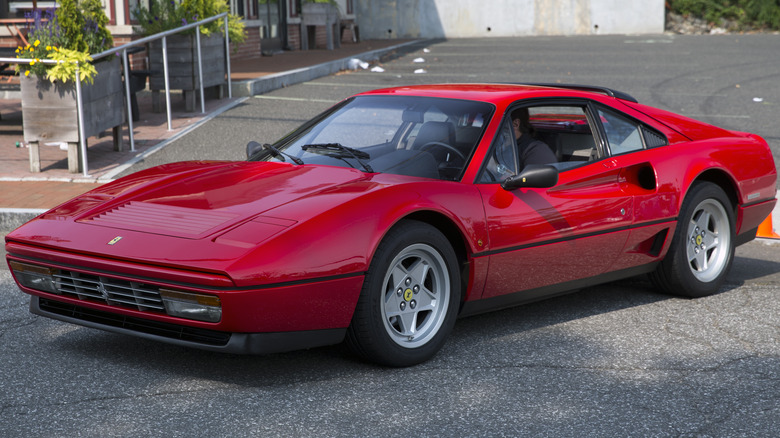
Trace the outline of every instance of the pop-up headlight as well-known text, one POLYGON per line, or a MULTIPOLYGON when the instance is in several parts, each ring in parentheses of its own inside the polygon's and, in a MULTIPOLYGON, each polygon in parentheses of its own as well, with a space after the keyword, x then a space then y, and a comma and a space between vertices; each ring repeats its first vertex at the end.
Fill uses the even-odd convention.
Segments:
POLYGON ((160 289, 159 292, 162 298, 167 314, 172 316, 201 321, 210 322, 219 322, 221 319, 221 303, 219 297, 210 295, 206 295, 165 289, 160 289))
POLYGON ((31 265, 14 261, 10 261, 9 265, 19 283, 23 286, 37 290, 54 293, 58 293, 55 282, 54 275, 56 270, 46 267, 31 265))

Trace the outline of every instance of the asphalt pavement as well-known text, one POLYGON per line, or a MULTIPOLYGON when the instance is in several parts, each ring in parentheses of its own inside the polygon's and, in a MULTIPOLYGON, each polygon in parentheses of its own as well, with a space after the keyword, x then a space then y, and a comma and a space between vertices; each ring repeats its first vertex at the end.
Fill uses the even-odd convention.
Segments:
MULTIPOLYGON (((223 355, 186 349, 70 325, 29 315, 27 297, 16 289, 7 270, 0 270, 0 436, 85 437, 357 436, 660 437, 775 437, 780 427, 780 247, 775 241, 761 240, 739 247, 732 271, 719 294, 693 301, 658 294, 644 278, 617 282, 517 308, 459 320, 448 343, 432 361, 407 369, 387 369, 360 362, 338 346, 260 357, 223 355)), ((543 37, 438 41, 382 63, 383 73, 361 70, 331 75, 248 98, 131 166, 126 173, 169 162, 187 159, 242 159, 247 141, 273 141, 331 105, 359 91, 388 86, 436 82, 565 82, 609 86, 636 96, 640 101, 725 127, 758 133, 770 141, 777 160, 780 143, 776 104, 780 103, 778 35, 658 36, 543 37)))
POLYGON ((235 108, 204 124, 197 134, 182 137, 148 158, 126 170, 122 175, 157 164, 190 159, 242 159, 247 141, 274 141, 331 105, 357 92, 384 87, 426 83, 481 82, 568 83, 605 86, 626 92, 645 104, 665 109, 726 128, 758 133, 771 144, 776 163, 780 163, 780 126, 777 122, 780 102, 780 57, 776 56, 780 34, 676 36, 670 35, 636 36, 548 37, 473 39, 421 42, 416 50, 384 63, 371 65, 382 67, 384 72, 373 72, 369 69, 343 73, 305 82, 246 99, 235 108))

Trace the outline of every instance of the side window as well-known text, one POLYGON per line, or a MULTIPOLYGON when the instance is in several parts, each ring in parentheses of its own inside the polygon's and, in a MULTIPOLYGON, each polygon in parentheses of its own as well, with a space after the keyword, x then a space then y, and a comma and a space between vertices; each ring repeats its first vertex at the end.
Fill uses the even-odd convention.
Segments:
POLYGON ((518 173, 517 147, 513 130, 509 120, 505 120, 497 134, 493 144, 491 150, 488 160, 479 181, 481 183, 498 183, 503 181, 508 177, 518 173))
POLYGON ((596 144, 588 117, 584 106, 577 106, 550 105, 529 108, 530 116, 529 120, 534 138, 546 144, 556 156, 557 166, 561 170, 577 166, 596 159, 598 155, 596 144))
POLYGON ((611 154, 612 155, 618 155, 633 151, 640 150, 644 148, 639 124, 624 117, 611 112, 599 109, 598 113, 602 122, 611 154))
POLYGON ((597 159, 599 155, 592 127, 592 121, 586 109, 586 105, 565 105, 552 103, 530 106, 518 106, 510 109, 495 140, 488 159, 479 182, 484 183, 502 182, 508 176, 519 173, 525 165, 536 164, 551 164, 561 171, 580 166, 597 159))

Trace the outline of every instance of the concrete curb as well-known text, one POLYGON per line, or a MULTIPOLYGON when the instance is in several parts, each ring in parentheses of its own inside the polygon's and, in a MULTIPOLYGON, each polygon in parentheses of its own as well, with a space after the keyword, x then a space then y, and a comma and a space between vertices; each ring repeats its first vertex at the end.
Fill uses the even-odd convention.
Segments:
POLYGON ((45 212, 47 210, 39 209, 0 209, 0 234, 5 234, 19 227, 28 221, 45 212))
POLYGON ((408 46, 419 44, 425 40, 416 40, 355 55, 341 59, 294 70, 268 75, 255 79, 232 83, 232 92, 235 97, 248 97, 261 94, 291 85, 308 81, 349 69, 349 59, 356 58, 368 62, 377 60, 390 53, 408 46))

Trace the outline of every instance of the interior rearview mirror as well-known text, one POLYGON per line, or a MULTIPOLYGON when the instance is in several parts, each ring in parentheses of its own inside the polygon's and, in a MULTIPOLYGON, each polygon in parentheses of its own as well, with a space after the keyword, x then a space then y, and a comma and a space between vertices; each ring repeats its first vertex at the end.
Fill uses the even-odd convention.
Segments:
POLYGON ((263 149, 263 145, 255 141, 251 141, 247 144, 246 149, 247 159, 248 159, 253 155, 262 149, 263 149))

